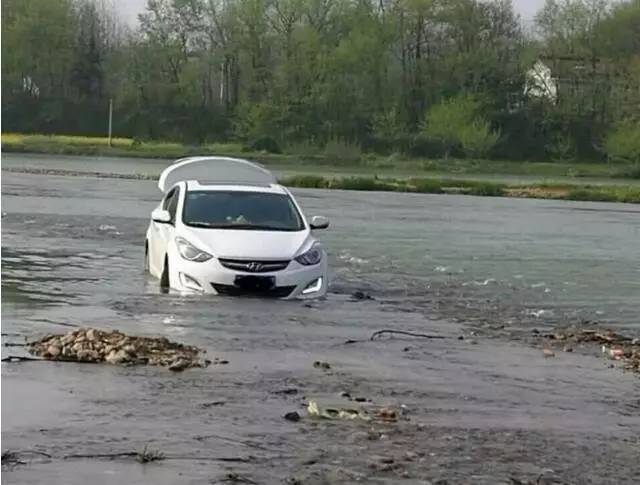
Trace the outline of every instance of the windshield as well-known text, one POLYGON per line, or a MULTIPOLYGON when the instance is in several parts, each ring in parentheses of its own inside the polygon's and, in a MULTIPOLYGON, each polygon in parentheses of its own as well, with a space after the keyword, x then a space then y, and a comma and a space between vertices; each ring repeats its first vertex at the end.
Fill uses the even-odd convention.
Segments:
POLYGON ((289 195, 271 193, 244 191, 188 191, 185 198, 183 213, 183 221, 185 225, 196 227, 255 230, 292 231, 299 231, 304 229, 302 218, 289 195))

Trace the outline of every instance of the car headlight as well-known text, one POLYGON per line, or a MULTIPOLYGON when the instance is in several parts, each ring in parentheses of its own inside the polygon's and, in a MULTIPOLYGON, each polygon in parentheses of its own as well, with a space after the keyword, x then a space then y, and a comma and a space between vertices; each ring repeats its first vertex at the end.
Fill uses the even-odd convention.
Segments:
POLYGON ((308 266, 315 265, 319 263, 322 259, 322 250, 319 246, 315 245, 313 247, 301 255, 295 258, 296 261, 303 265, 308 266))
POLYGON ((199 249, 185 239, 178 236, 175 240, 178 250, 181 256, 185 259, 189 261, 196 262, 204 262, 212 258, 212 255, 204 251, 199 249))

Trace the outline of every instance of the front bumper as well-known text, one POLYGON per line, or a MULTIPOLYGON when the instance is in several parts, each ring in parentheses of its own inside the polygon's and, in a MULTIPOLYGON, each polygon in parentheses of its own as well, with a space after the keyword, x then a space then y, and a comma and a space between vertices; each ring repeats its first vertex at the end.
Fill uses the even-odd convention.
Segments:
POLYGON ((215 257, 203 263, 191 262, 178 256, 170 266, 171 273, 170 278, 171 287, 182 292, 229 295, 249 295, 284 299, 317 298, 325 295, 327 291, 327 271, 326 254, 318 265, 311 266, 303 266, 294 260, 282 271, 258 273, 238 271, 225 267, 215 257), (238 286, 236 278, 241 276, 273 278, 274 282, 273 287, 249 289, 238 286))

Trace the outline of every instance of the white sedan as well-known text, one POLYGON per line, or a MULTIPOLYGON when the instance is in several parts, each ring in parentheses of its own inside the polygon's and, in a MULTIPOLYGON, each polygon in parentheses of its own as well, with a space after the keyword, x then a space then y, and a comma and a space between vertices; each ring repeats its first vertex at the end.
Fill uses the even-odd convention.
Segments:
POLYGON ((312 230, 328 228, 327 218, 316 216, 308 222, 291 193, 277 182, 272 173, 262 167, 249 161, 224 157, 193 157, 178 161, 163 171, 157 186, 165 194, 163 200, 153 212, 146 235, 145 260, 147 270, 160 281, 160 286, 181 291, 228 295, 255 295, 279 298, 318 298, 327 292, 327 259, 325 251, 312 234, 312 230))

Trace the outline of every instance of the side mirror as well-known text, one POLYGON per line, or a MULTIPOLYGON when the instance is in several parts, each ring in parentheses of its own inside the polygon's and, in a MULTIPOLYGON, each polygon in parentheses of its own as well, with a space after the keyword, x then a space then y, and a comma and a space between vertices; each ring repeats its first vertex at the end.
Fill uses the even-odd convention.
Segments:
POLYGON ((329 227, 329 219, 325 217, 321 216, 315 216, 311 219, 310 224, 310 228, 313 230, 325 229, 329 227))
POLYGON ((156 209, 151 213, 151 217, 154 222, 161 223, 170 223, 171 221, 171 217, 170 213, 166 210, 162 209, 156 209))

